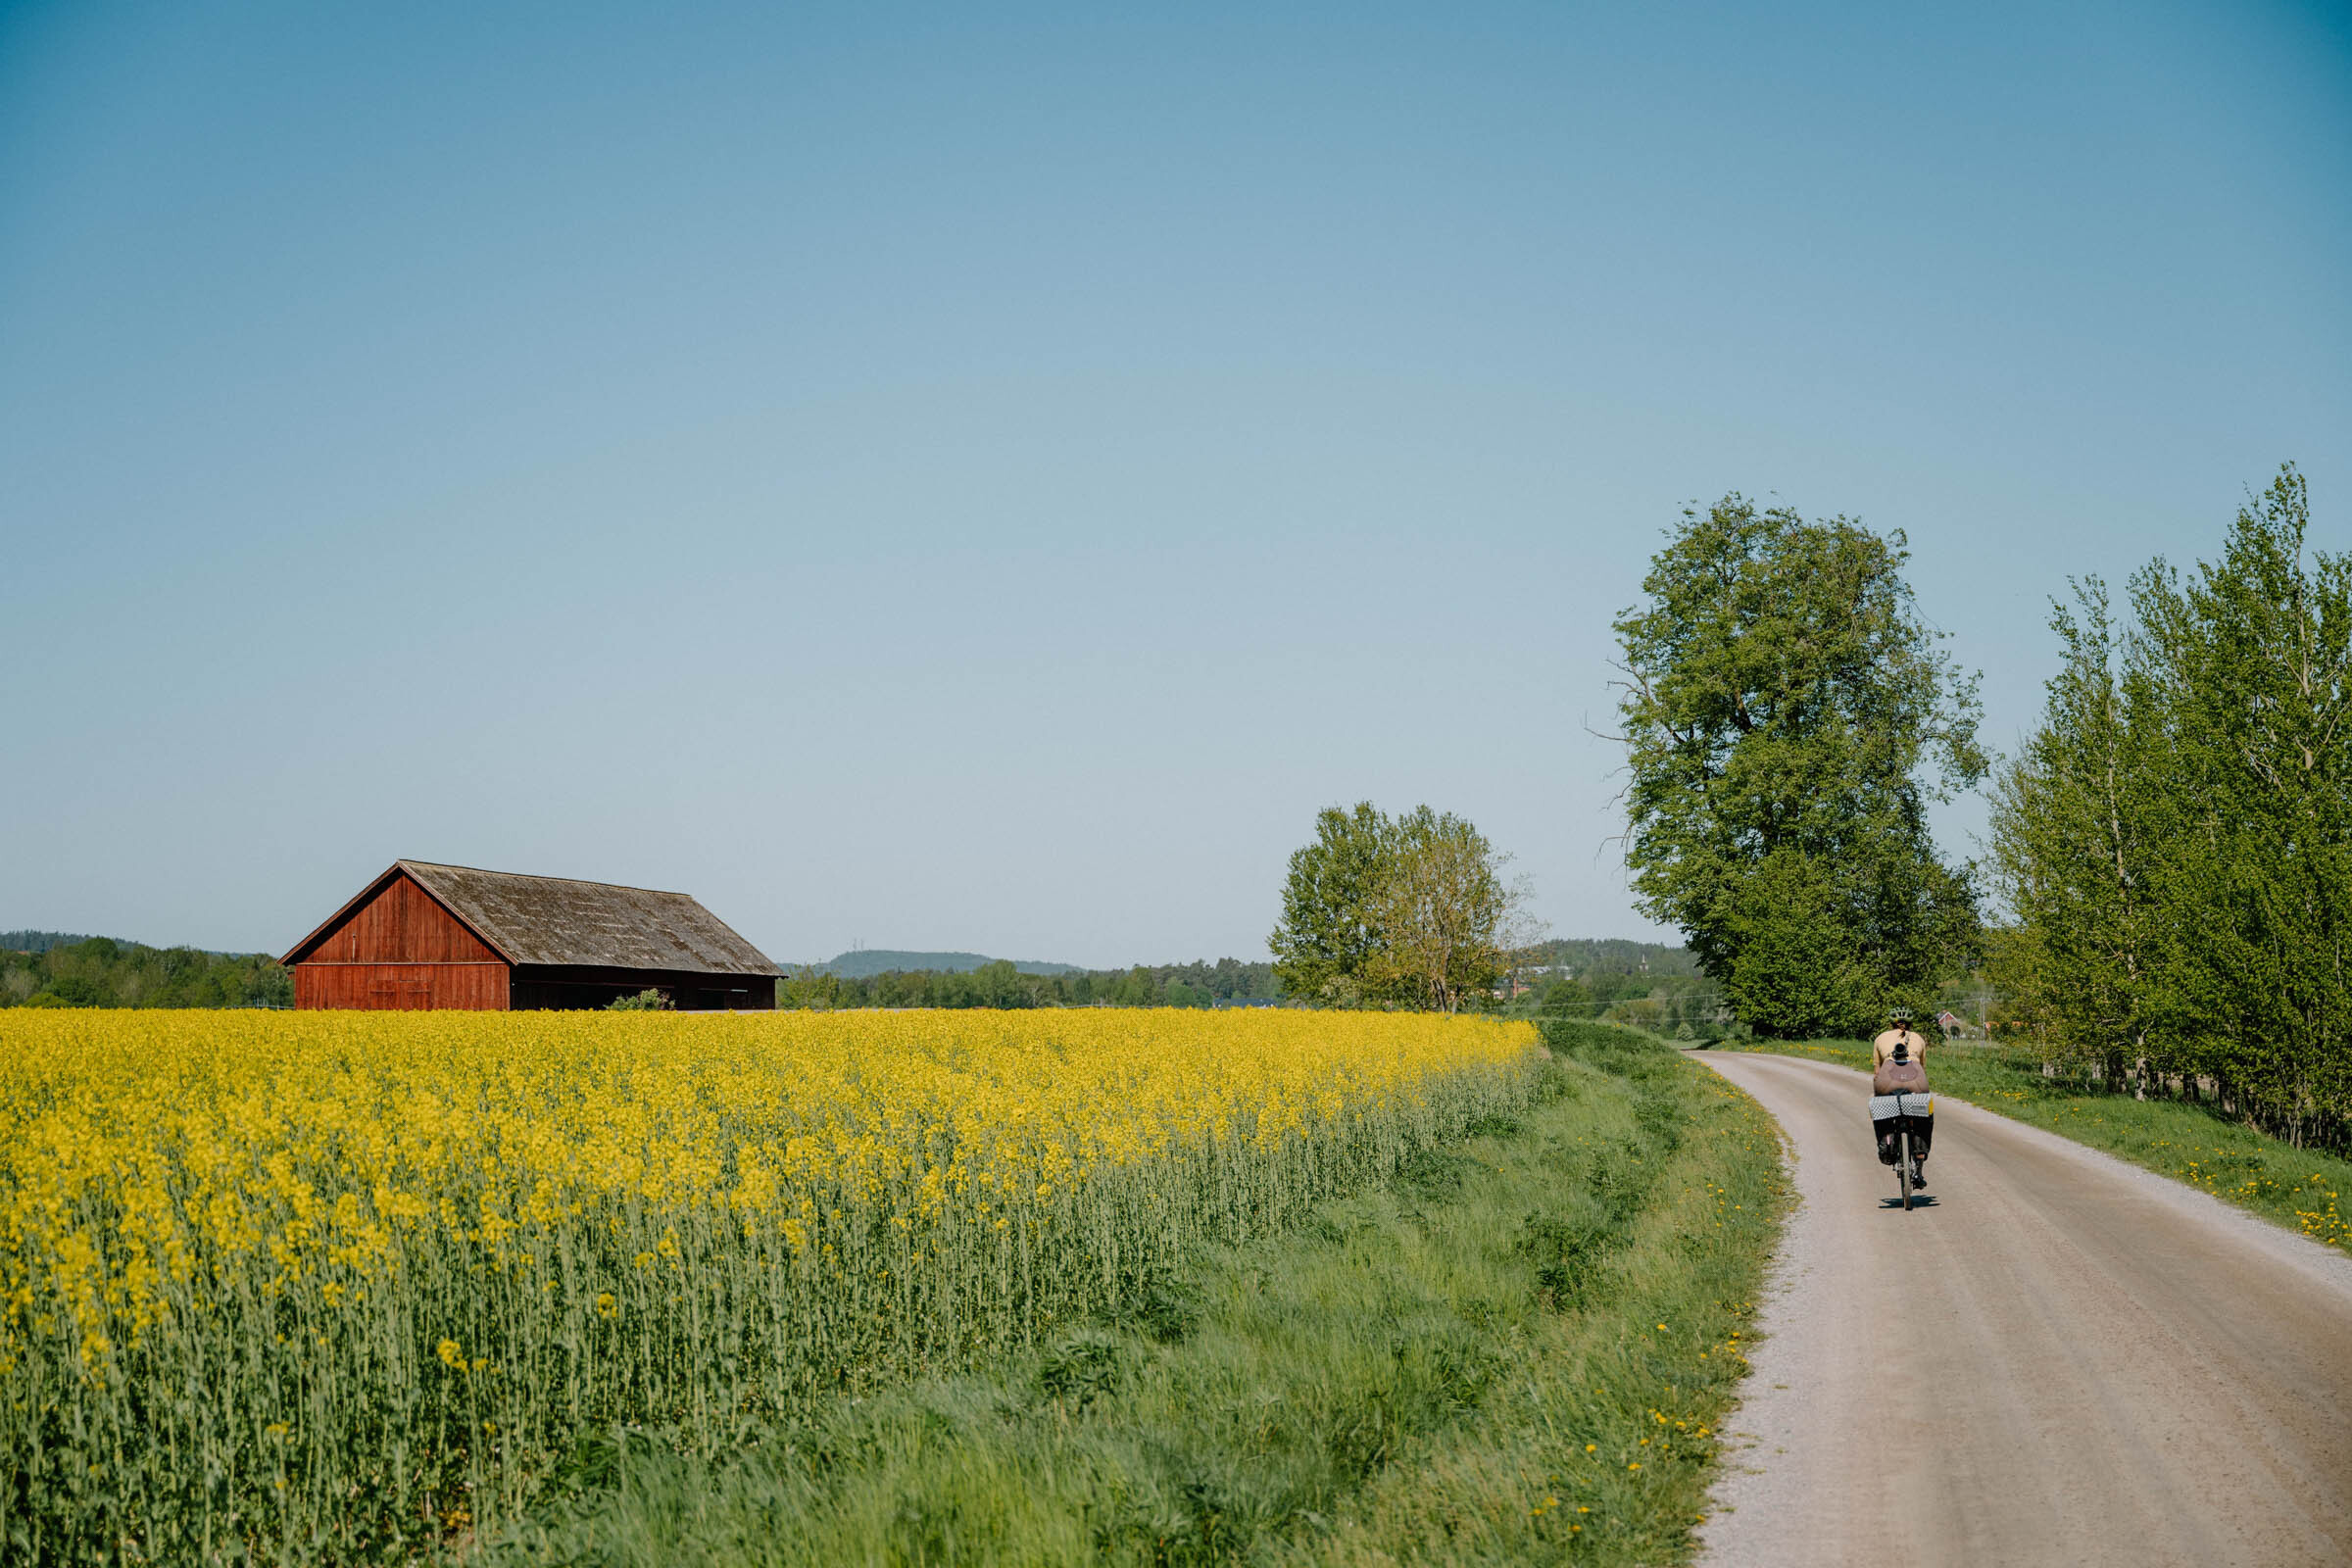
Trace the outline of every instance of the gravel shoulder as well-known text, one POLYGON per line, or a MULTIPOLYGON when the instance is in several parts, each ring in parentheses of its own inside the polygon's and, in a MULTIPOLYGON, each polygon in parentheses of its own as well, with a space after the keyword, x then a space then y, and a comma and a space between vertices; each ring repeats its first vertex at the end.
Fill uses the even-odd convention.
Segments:
POLYGON ((1826 1063, 1761 1054, 1691 1053, 1771 1111, 1788 1137, 1799 1200, 1777 1261, 1745 1402, 1730 1421, 1725 1469, 1702 1539, 1705 1565, 1971 1564, 2352 1564, 2352 1260, 2185 1187, 2055 1136, 1940 1095, 1928 1205, 1905 1213, 1868 1137, 1863 1075, 1826 1063))

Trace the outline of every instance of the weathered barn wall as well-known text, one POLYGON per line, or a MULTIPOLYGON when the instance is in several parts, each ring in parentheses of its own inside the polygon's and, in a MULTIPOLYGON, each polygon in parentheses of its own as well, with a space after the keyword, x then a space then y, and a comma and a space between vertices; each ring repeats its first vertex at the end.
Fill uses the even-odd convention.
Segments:
POLYGON ((510 1004, 509 967, 501 961, 481 963, 439 962, 421 963, 302 963, 295 966, 296 1008, 423 1009, 440 1008, 505 1010, 510 1004))

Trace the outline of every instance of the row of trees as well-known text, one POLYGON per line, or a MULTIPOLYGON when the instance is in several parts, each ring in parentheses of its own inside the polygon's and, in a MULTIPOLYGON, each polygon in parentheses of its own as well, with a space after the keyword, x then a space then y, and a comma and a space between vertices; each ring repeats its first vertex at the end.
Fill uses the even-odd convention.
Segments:
POLYGON ((1676 1038, 1707 1043, 1735 1032, 1718 984, 1700 973, 1695 956, 1687 947, 1623 939, 1552 939, 1535 945, 1524 954, 1530 964, 1522 991, 1505 1009, 1513 1013, 1624 1023, 1676 1038))
POLYGON ((99 937, 49 941, 50 933, 16 932, 4 940, 24 946, 0 949, 0 1005, 189 1007, 292 1005, 291 975, 266 955, 222 955, 187 948, 160 949, 99 937))
POLYGON ((1489 1002, 1514 965, 1523 963, 1536 933, 1527 919, 1527 885, 1504 879, 1507 861, 1468 820, 1422 806, 1393 818, 1365 801, 1348 809, 1330 808, 1318 814, 1315 839, 1292 855, 1279 925, 1269 940, 1277 979, 1288 996, 1326 1006, 1402 1006, 1448 1012, 1489 1002))
POLYGON ((1974 677, 1953 667, 1904 581, 1905 541, 1841 517, 1817 522, 1733 497, 1686 518, 1651 564, 1644 604, 1620 618, 1623 738, 1630 760, 1628 863, 1645 911, 1681 928, 1727 1007, 1759 1035, 1782 1038, 1857 1032, 1896 1004, 1925 1014, 1956 994, 1997 990, 2056 1064, 2136 1092, 2205 1095, 2295 1141, 2352 1142, 2352 555, 2308 551, 2308 488, 2291 466, 2238 514, 2217 560, 2180 573, 2159 559, 2132 576, 2122 608, 2095 577, 2053 612, 2063 651, 2039 725, 1994 782, 1988 864, 1953 863, 1936 850, 1925 811, 1985 777, 1974 677), (1993 923, 1980 923, 1978 878, 1988 871, 1993 923))
POLYGON ((1513 1003, 1509 1010, 1543 1016, 1623 1023, 1674 1038, 1708 1043, 1735 1034, 1734 1021, 1715 983, 1701 976, 1686 975, 1653 979, 1626 976, 1558 979, 1544 985, 1513 1003))
POLYGON ((1693 976, 1700 973, 1695 956, 1687 947, 1633 939, 1548 938, 1526 949, 1526 957, 1542 970, 1563 972, 1588 981, 1608 977, 1637 981, 1652 977, 1693 976))
POLYGON ((807 970, 779 983, 778 1004, 785 1007, 987 1007, 1009 1008, 1097 1005, 1207 1007, 1223 1003, 1277 1000, 1282 995, 1272 964, 1228 958, 1205 962, 1040 975, 1021 972, 1008 960, 997 960, 969 971, 895 970, 865 977, 843 977, 807 970))
POLYGON ((2291 466, 2238 514, 2219 559, 2181 574, 2159 559, 2130 578, 2122 619, 2098 578, 2076 584, 2075 604, 2053 613, 2064 654, 2037 729, 1996 781, 1989 856, 1996 888, 2016 921, 1991 942, 1991 975, 2060 1058, 2142 1093, 2209 1093, 2292 1141, 2342 1144, 2352 1135, 2352 555, 2304 554, 2310 518, 2306 483, 2291 466))
MULTIPOLYGON (((805 971, 779 983, 779 1004, 788 1007, 1024 1007, 1083 1005, 1211 1006, 1224 1003, 1279 1000, 1282 994, 1272 963, 1228 959, 1047 975, 1022 974, 1009 961, 996 961, 970 972, 892 971, 868 977, 843 978, 805 971)), ((292 976, 266 955, 220 955, 185 948, 161 950, 108 939, 15 931, 0 938, 23 947, 0 947, 0 1005, 197 1007, 292 1005, 292 976)))

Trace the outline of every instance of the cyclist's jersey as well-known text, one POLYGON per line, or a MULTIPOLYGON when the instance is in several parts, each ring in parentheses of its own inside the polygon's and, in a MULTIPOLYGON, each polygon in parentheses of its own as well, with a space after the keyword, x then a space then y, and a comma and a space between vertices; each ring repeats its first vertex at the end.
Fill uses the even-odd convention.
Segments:
POLYGON ((1928 1043, 1925 1037, 1915 1031, 1890 1029, 1880 1034, 1873 1041, 1873 1070, 1892 1059, 1896 1042, 1907 1040, 1909 1058, 1924 1063, 1928 1043))

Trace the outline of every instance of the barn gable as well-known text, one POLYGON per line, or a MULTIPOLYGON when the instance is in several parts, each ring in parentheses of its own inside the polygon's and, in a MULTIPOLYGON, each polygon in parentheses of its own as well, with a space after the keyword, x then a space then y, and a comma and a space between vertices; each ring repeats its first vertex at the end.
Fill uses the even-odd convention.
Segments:
POLYGON ((397 866, 288 955, 284 962, 365 963, 495 962, 504 956, 397 866))

